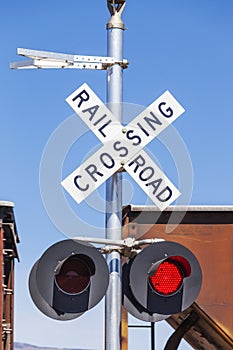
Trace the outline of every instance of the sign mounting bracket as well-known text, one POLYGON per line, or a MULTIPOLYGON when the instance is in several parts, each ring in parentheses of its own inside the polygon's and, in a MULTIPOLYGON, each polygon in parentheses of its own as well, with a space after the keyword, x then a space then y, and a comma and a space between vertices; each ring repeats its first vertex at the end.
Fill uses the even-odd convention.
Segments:
POLYGON ((25 61, 17 62, 13 62, 9 65, 11 69, 29 69, 33 68, 37 69, 44 68, 65 68, 82 69, 103 70, 107 70, 108 67, 118 64, 122 68, 124 69, 128 67, 129 63, 127 59, 118 60, 113 57, 101 56, 91 56, 79 55, 67 54, 52 52, 28 49, 22 48, 17 48, 17 54, 25 57, 30 59, 25 61))

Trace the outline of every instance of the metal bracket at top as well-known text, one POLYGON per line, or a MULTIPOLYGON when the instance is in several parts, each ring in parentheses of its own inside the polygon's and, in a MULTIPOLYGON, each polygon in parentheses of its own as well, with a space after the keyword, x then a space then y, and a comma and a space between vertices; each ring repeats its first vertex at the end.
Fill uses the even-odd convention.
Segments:
POLYGON ((83 69, 102 70, 106 70, 109 66, 113 66, 115 64, 119 64, 123 69, 127 68, 129 63, 128 60, 124 59, 122 61, 118 61, 111 57, 100 57, 92 56, 76 55, 59 53, 42 51, 20 48, 18 48, 17 51, 18 55, 24 56, 31 59, 24 61, 18 62, 14 62, 10 64, 10 68, 15 69, 28 69, 35 68, 33 69, 46 68, 66 68, 83 69))
POLYGON ((107 0, 108 9, 109 9, 111 15, 113 15, 117 12, 121 14, 122 13, 126 3, 126 0, 107 0))
POLYGON ((123 30, 126 29, 123 22, 121 18, 121 16, 125 7, 126 1, 127 0, 107 0, 107 4, 111 17, 107 24, 107 29, 114 28, 119 28, 123 30))

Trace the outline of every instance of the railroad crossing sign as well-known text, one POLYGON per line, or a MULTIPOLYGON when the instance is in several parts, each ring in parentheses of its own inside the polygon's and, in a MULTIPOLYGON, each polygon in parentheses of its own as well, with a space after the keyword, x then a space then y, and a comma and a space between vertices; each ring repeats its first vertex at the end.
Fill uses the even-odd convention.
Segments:
POLYGON ((146 145, 167 127, 184 112, 184 109, 168 91, 165 92, 126 126, 123 126, 86 83, 85 83, 71 94, 66 100, 73 109, 99 139, 104 144, 101 148, 60 183, 78 204, 82 201, 110 177, 122 167, 127 171, 144 191, 151 200, 158 206, 160 210, 163 210, 181 195, 179 190, 175 187, 143 149, 146 145))

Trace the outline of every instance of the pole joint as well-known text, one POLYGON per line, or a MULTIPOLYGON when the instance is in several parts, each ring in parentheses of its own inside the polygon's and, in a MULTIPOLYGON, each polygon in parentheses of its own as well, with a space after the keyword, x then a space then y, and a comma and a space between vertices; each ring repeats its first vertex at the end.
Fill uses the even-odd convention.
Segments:
POLYGON ((124 69, 128 68, 129 62, 127 59, 125 59, 118 61, 119 60, 114 60, 114 62, 103 64, 103 69, 107 69, 107 68, 116 64, 117 64, 123 69, 124 69))
POLYGON ((122 14, 125 7, 126 1, 127 0, 107 0, 107 6, 109 10, 111 17, 109 20, 107 24, 107 29, 116 28, 118 28, 124 30, 126 29, 121 17, 122 14))

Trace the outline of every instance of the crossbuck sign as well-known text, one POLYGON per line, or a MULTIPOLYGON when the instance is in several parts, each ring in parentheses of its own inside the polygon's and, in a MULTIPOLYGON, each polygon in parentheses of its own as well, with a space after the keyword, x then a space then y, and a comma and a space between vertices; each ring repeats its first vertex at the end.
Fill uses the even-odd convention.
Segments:
POLYGON ((96 95, 87 84, 84 84, 71 94, 66 100, 73 109, 99 139, 104 144, 101 148, 67 177, 62 181, 62 185, 78 204, 83 200, 110 177, 122 167, 127 171, 144 191, 151 200, 158 206, 160 210, 163 210, 175 200, 179 197, 180 193, 143 149, 148 143, 152 140, 184 112, 184 109, 168 91, 163 94, 126 126, 122 126, 121 124, 113 114, 96 95))

